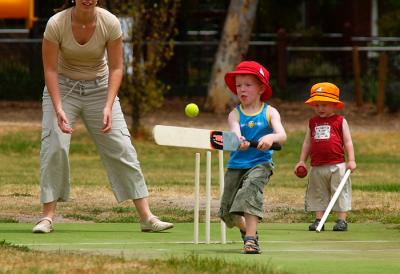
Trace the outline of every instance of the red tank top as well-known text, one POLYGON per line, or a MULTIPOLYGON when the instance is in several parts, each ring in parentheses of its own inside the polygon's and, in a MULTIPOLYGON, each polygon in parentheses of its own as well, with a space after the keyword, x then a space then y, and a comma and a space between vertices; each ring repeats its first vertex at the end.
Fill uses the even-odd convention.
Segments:
POLYGON ((334 115, 327 118, 322 118, 317 116, 312 118, 309 120, 310 138, 310 152, 311 166, 317 166, 327 164, 332 164, 341 163, 345 162, 345 158, 343 140, 342 125, 343 121, 343 117, 339 115, 334 115))

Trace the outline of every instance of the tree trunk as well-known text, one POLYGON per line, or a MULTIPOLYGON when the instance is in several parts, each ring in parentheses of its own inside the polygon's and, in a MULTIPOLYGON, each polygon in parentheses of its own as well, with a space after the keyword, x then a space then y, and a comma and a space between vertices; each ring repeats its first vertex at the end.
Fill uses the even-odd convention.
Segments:
POLYGON ((359 50, 357 46, 353 46, 352 52, 353 58, 352 57, 353 63, 353 71, 354 79, 355 99, 357 107, 361 107, 363 104, 363 95, 361 81, 361 68, 360 61, 359 50))
POLYGON ((136 30, 142 28, 142 20, 140 20, 141 13, 140 12, 140 7, 142 7, 142 0, 135 0, 135 5, 136 9, 134 13, 133 19, 135 26, 132 30, 132 38, 133 50, 132 67, 136 69, 134 69, 134 75, 132 75, 131 85, 129 94, 131 107, 131 123, 130 128, 132 132, 133 136, 137 136, 139 132, 140 128, 141 109, 140 104, 140 88, 141 82, 137 80, 140 79, 145 78, 145 72, 143 66, 144 61, 143 54, 143 33, 136 30))
POLYGON ((238 63, 244 59, 248 49, 248 45, 254 21, 258 3, 258 0, 231 0, 230 3, 221 38, 213 66, 210 80, 208 88, 208 94, 206 106, 209 110, 218 113, 224 113, 233 101, 235 101, 234 98, 227 89, 224 80, 224 76, 226 72, 233 70, 238 63))

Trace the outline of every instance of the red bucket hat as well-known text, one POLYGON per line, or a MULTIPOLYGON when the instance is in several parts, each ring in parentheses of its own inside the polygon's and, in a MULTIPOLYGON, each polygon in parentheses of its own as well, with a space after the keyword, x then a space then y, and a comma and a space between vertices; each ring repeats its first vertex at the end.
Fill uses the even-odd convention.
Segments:
POLYGON ((243 61, 237 65, 234 71, 229 72, 225 74, 225 82, 229 89, 235 94, 237 94, 235 77, 239 74, 250 74, 254 75, 261 81, 264 86, 264 91, 260 97, 261 101, 267 101, 271 97, 272 93, 272 89, 269 83, 269 77, 270 75, 267 69, 258 63, 254 61, 243 61))

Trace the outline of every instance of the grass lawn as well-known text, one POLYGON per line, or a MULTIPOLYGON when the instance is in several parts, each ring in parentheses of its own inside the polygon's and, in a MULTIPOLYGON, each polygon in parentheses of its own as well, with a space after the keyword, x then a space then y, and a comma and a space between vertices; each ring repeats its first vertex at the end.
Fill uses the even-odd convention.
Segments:
MULTIPOLYGON (((48 235, 35 235, 31 233, 32 223, 40 217, 41 207, 39 200, 39 161, 40 129, 0 132, 0 244, 0 272, 19 273, 186 273, 384 273, 400 273, 400 153, 400 132, 354 132, 353 137, 357 161, 357 170, 351 175, 353 190, 353 208, 348 217, 350 231, 343 233, 330 232, 334 215, 328 219, 327 231, 319 234, 307 231, 308 223, 315 217, 304 211, 304 192, 307 180, 293 176, 293 168, 298 158, 304 132, 290 132, 283 150, 274 154, 276 169, 265 191, 265 221, 259 226, 260 242, 263 254, 254 256, 241 254, 242 246, 237 230, 228 230, 229 244, 192 245, 194 157, 196 150, 162 147, 156 146, 151 140, 134 142, 150 192, 150 202, 153 212, 165 220, 174 222, 176 227, 167 233, 139 233, 138 216, 131 202, 117 203, 112 194, 104 169, 94 146, 85 130, 79 129, 73 134, 71 148, 71 201, 58 205, 55 232, 48 235)), ((212 240, 217 241, 219 232, 216 214, 219 196, 216 153, 213 153, 212 210, 212 240)), ((204 191, 205 154, 202 152, 202 191, 204 191)))
MULTIPOLYGON (((327 231, 319 233, 306 231, 308 224, 263 224, 259 226, 260 244, 263 251, 261 255, 248 255, 242 254, 242 244, 237 230, 228 230, 227 239, 228 243, 224 245, 218 243, 193 245, 193 225, 189 223, 179 223, 172 230, 162 233, 140 233, 137 224, 114 223, 92 224, 57 224, 53 234, 31 234, 31 224, 9 224, 0 224, 0 239, 12 244, 26 246, 33 250, 67 252, 72 251, 85 253, 114 255, 130 260, 170 258, 183 259, 188 256, 194 255, 204 260, 211 258, 241 265, 254 264, 272 267, 277 271, 292 273, 337 273, 338 269, 343 273, 397 273, 400 269, 400 233, 399 226, 378 224, 351 224, 349 231, 344 233, 331 231, 332 223, 326 225, 327 231)), ((212 241, 219 241, 219 224, 212 223, 212 241)), ((204 240, 204 230, 200 235, 204 240)))

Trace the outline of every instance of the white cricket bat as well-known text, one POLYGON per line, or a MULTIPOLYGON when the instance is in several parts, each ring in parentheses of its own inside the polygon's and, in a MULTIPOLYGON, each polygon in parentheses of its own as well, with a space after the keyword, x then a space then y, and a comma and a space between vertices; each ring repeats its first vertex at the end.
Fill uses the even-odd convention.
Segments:
POLYGON ((351 170, 348 169, 345 173, 339 184, 337 189, 332 197, 332 198, 320 221, 318 227, 317 225, 316 232, 318 233, 320 232, 329 214, 337 200, 343 188, 346 183, 351 171, 351 170))
MULTIPOLYGON (((233 151, 237 150, 241 143, 240 139, 238 137, 234 132, 215 130, 194 128, 170 126, 156 125, 153 129, 153 135, 155 142, 159 145, 195 148, 213 150, 222 150, 233 151)), ((272 150, 280 150, 281 146, 275 142, 271 148, 272 150)), ((258 143, 257 141, 250 141, 250 146, 257 147, 258 143)))

